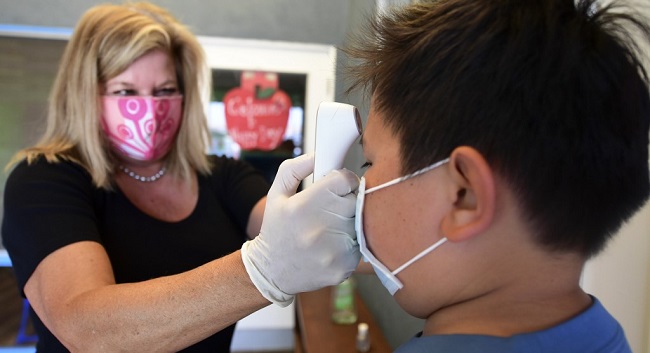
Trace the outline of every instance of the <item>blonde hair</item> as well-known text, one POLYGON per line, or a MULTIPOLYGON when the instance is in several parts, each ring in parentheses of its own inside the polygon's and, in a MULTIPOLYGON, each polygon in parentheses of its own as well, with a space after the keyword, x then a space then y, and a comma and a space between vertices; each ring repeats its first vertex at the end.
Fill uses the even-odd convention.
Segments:
POLYGON ((102 131, 100 122, 101 112, 100 94, 104 83, 127 69, 136 59, 153 50, 162 50, 169 53, 174 60, 179 87, 184 97, 183 117, 174 146, 167 156, 168 173, 185 178, 189 177, 193 169, 202 174, 210 174, 210 166, 206 153, 209 140, 209 134, 204 106, 210 79, 202 47, 193 34, 167 11, 150 3, 141 2, 121 5, 105 4, 91 8, 82 16, 65 50, 49 99, 46 131, 36 145, 20 151, 13 157, 8 167, 24 159, 29 163, 42 156, 52 163, 63 159, 73 161, 85 167, 91 175, 95 186, 111 189, 111 177, 115 170, 116 162, 110 151, 109 144, 102 131))

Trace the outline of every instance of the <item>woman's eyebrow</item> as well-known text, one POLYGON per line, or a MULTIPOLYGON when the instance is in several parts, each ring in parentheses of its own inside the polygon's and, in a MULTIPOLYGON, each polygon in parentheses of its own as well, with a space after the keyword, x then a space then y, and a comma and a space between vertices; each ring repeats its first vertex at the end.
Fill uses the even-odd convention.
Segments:
POLYGON ((159 86, 164 86, 170 84, 172 84, 177 85, 177 81, 174 79, 169 79, 165 81, 159 85, 157 86, 161 87, 159 86))
POLYGON ((118 82, 114 82, 108 83, 107 82, 106 87, 109 87, 119 85, 127 87, 132 87, 133 85, 134 84, 124 81, 120 81, 118 82))

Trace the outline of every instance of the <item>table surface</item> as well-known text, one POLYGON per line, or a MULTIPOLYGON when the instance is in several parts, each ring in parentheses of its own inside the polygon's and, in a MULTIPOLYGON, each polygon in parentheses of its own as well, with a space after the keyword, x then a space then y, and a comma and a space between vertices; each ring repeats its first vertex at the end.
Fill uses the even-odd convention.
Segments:
POLYGON ((334 324, 331 319, 331 293, 332 287, 327 287, 320 290, 306 293, 302 293, 297 296, 298 334, 297 338, 302 346, 304 353, 328 353, 332 352, 343 353, 357 353, 356 344, 357 324, 365 322, 369 325, 370 345, 370 353, 392 352, 391 347, 360 296, 355 292, 355 301, 357 309, 358 319, 356 324, 348 325, 342 325, 334 324))

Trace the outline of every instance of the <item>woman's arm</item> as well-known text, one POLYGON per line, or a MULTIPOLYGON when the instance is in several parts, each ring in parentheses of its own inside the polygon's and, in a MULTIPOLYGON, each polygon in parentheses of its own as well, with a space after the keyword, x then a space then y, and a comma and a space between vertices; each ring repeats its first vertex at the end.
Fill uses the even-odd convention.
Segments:
POLYGON ((104 351, 136 351, 141 350, 174 352, 206 338, 251 313, 269 304, 252 283, 243 265, 239 251, 185 273, 132 284, 115 284, 112 269, 106 253, 100 244, 86 241, 68 245, 47 256, 39 265, 24 287, 26 295, 37 314, 54 335, 71 351, 95 352, 104 351))
POLYGON ((264 197, 257 202, 251 211, 248 222, 246 231, 249 239, 255 238, 260 232, 266 204, 266 197, 264 197))
MULTIPOLYGON (((241 250, 184 273, 132 284, 116 284, 110 262, 104 249, 98 242, 83 240, 56 249, 40 261, 24 286, 24 292, 42 321, 59 340, 72 351, 177 351, 207 337, 275 300, 280 306, 289 303, 295 294, 339 283, 351 273, 358 263, 359 254, 353 240, 355 200, 352 193, 359 181, 353 173, 341 171, 327 176, 303 192, 296 194, 299 182, 313 171, 313 157, 300 157, 282 164, 269 194, 266 218, 259 236, 245 243, 241 250)), ((257 216, 265 206, 259 202, 255 206, 257 216)))

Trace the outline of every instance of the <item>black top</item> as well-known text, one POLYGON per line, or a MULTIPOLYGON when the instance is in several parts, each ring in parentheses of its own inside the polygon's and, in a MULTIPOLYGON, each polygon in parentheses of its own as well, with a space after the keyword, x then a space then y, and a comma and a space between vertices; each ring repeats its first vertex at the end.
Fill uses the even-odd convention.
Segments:
MULTIPOLYGON (((213 166, 211 176, 198 176, 198 203, 190 216, 178 222, 165 222, 147 215, 134 206, 117 187, 113 192, 94 187, 90 174, 83 167, 71 162, 49 163, 42 158, 29 165, 25 161, 16 166, 6 182, 2 239, 11 259, 21 292, 38 264, 49 254, 62 247, 80 241, 94 241, 103 245, 109 256, 117 283, 138 282, 162 276, 177 274, 194 268, 238 250, 246 239, 245 230, 252 207, 268 192, 268 184, 262 176, 246 163, 227 158, 210 156, 213 166)), ((189 352, 228 352, 234 331, 234 325, 185 350, 189 352)), ((33 313, 31 313, 39 340, 37 348, 40 352, 68 352, 33 313)))

